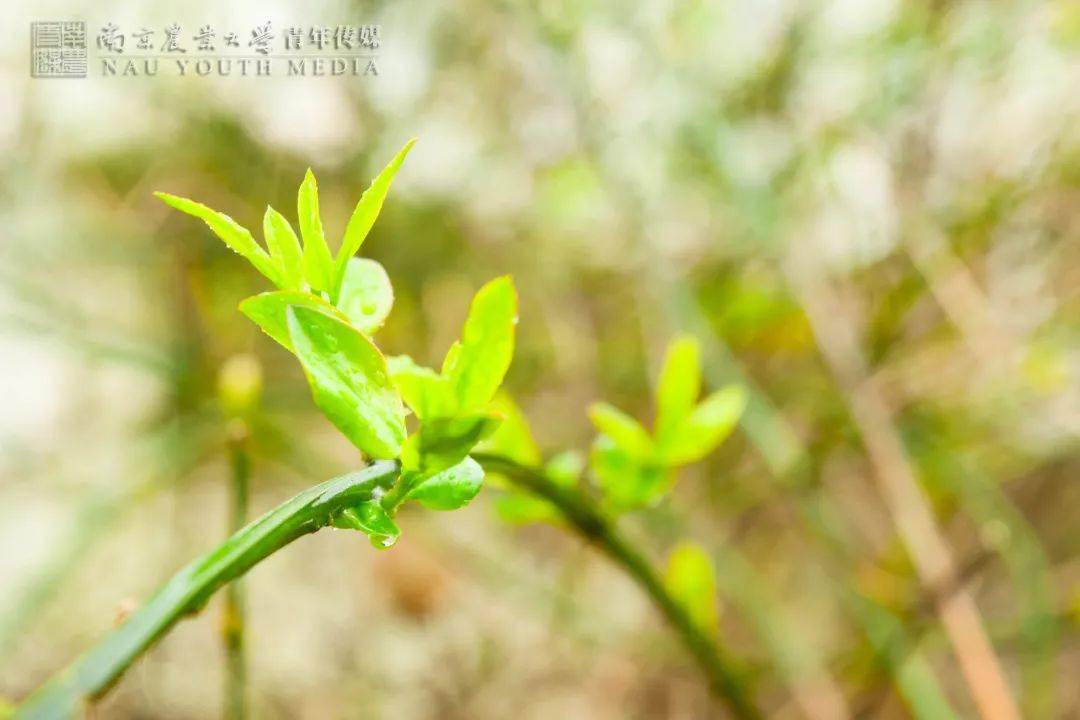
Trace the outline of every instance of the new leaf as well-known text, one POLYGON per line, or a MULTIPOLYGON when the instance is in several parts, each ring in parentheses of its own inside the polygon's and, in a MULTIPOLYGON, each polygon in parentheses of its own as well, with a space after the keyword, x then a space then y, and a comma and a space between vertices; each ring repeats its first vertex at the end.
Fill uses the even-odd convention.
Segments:
POLYGON ((385 270, 379 262, 365 258, 352 258, 348 262, 337 305, 345 314, 354 326, 370 336, 382 325, 391 310, 394 298, 391 282, 385 270))
POLYGON ((348 262, 360 248, 378 216, 393 180, 409 152, 417 141, 413 138, 404 146, 364 192, 356 206, 347 224, 340 249, 334 263, 334 284, 331 297, 338 297, 348 262))
POLYGON ((298 212, 299 224, 303 241, 302 262, 304 277, 314 290, 330 292, 333 285, 333 261, 325 237, 320 215, 317 182, 312 172, 309 168, 298 192, 298 212))
POLYGON ((687 542, 679 545, 672 552, 669 558, 665 579, 665 583, 674 599, 681 605, 701 629, 714 636, 718 631, 719 617, 717 601, 717 584, 712 561, 706 552, 697 545, 687 542))
POLYGON ((504 276, 488 282, 476 293, 463 329, 461 341, 453 345, 444 360, 443 373, 452 381, 462 411, 483 408, 491 400, 503 379, 512 359, 514 347, 514 331, 517 318, 517 296, 510 276, 504 276))
POLYGON ((294 350, 306 370, 315 403, 331 421, 356 446, 371 457, 385 459, 398 457, 406 435, 403 405, 391 381, 384 357, 365 335, 343 322, 310 308, 295 306, 287 309, 287 323, 294 350))
POLYGON ((191 200, 162 192, 155 192, 154 195, 175 209, 203 220, 210 229, 232 250, 249 260, 256 269, 279 287, 285 286, 281 271, 277 264, 257 242, 249 231, 227 215, 217 212, 206 206, 191 200))
POLYGON ((287 321, 287 311, 290 306, 306 307, 338 318, 344 321, 348 319, 338 310, 320 297, 305 292, 293 291, 277 291, 264 293, 250 297, 241 302, 239 306, 241 312, 259 326, 264 332, 291 352, 294 352, 287 321))
POLYGON ((268 205, 263 218, 263 228, 266 244, 271 257, 276 263, 281 276, 281 288, 287 290, 300 290, 303 281, 302 258, 300 244, 295 232, 287 219, 268 205))
POLYGON ((418 501, 427 508, 437 510, 453 510, 464 506, 476 496, 482 487, 484 475, 482 467, 469 456, 456 465, 416 482, 406 494, 404 498, 418 501))
POLYGON ((665 464, 675 466, 696 462, 716 448, 735 426, 746 404, 747 399, 745 390, 739 386, 729 386, 710 395, 676 425, 670 436, 659 449, 659 454, 665 464))
POLYGON ((698 345, 694 337, 682 336, 669 345, 658 381, 656 397, 657 411, 655 429, 656 437, 661 440, 668 437, 680 421, 691 412, 699 394, 701 382, 701 370, 698 345))

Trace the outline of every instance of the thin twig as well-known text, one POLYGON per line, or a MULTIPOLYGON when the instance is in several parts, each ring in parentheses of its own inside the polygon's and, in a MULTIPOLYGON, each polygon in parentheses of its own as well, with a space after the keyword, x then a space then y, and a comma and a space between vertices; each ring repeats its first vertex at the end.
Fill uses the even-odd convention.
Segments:
MULTIPOLYGON (((242 580, 236 580, 226 587, 222 631, 226 660, 226 670, 224 708, 224 717, 230 720, 244 720, 246 713, 247 668, 245 644, 246 607, 242 580)), ((248 451, 248 430, 243 420, 235 420, 229 429, 229 450, 231 477, 231 503, 229 527, 230 535, 241 529, 247 521, 250 473, 250 457, 248 451)))

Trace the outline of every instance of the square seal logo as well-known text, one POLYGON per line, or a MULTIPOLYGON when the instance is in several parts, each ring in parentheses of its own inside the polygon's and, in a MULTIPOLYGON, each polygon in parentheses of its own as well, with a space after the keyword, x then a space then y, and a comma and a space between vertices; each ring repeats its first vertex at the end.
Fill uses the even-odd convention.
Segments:
POLYGON ((87 50, 85 22, 79 21, 36 21, 31 23, 31 76, 37 78, 85 78, 87 74, 87 50))

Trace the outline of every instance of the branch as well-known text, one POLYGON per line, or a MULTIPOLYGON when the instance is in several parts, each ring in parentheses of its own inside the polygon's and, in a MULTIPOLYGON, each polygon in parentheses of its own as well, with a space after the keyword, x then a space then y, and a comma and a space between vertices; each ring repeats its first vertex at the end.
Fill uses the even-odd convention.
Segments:
POLYGON ((134 661, 183 617, 200 611, 215 591, 293 541, 328 525, 336 513, 370 499, 375 488, 388 489, 399 473, 395 462, 376 462, 362 470, 335 478, 305 490, 242 529, 216 548, 182 569, 143 606, 104 639, 34 693, 16 712, 11 720, 51 720, 74 716, 86 704, 102 696, 134 661))
POLYGON ((552 483, 541 470, 519 464, 503 456, 477 453, 472 456, 488 471, 501 474, 520 487, 552 503, 580 536, 594 544, 623 569, 650 597, 694 657, 709 682, 711 691, 725 702, 734 716, 746 720, 753 720, 762 717, 745 690, 734 659, 720 646, 699 628, 683 607, 670 595, 653 566, 617 529, 595 506, 579 493, 552 483))

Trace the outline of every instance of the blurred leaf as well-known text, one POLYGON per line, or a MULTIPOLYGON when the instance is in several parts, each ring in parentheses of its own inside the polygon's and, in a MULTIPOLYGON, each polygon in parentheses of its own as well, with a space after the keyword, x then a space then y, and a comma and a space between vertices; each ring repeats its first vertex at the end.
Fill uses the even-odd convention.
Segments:
POLYGON ((339 251, 334 263, 334 284, 332 296, 339 298, 348 262, 360 248, 379 214, 388 191, 393 180, 409 152, 416 143, 416 139, 411 139, 406 144, 375 179, 361 197, 348 222, 339 251))
POLYGON ((241 302, 239 306, 240 311, 257 325, 268 335, 291 352, 294 352, 287 322, 287 307, 292 306, 306 307, 346 321, 346 317, 326 301, 319 297, 306 292, 292 291, 273 291, 250 297, 241 302))
POLYGON ((655 427, 656 438, 660 441, 671 433, 675 425, 691 412, 700 392, 701 378, 700 353, 697 341, 690 336, 683 336, 678 338, 669 345, 658 381, 656 402, 657 412, 655 427))
POLYGON ((366 334, 371 335, 382 326, 392 307, 394 299, 391 282, 383 266, 376 261, 364 258, 353 258, 348 261, 337 304, 354 326, 366 334))
POLYGON ((210 229, 230 248, 247 259, 261 273, 279 287, 283 287, 284 283, 276 264, 263 248, 259 246, 249 231, 227 215, 220 213, 194 201, 162 192, 155 192, 154 195, 175 209, 203 220, 210 229))
POLYGON ((309 167, 300 188, 298 195, 298 210, 299 224, 303 241, 302 262, 304 277, 314 290, 330 292, 333 285, 333 261, 325 237, 320 215, 317 185, 315 177, 309 167))
POLYGON ((489 407, 503 416, 503 421, 492 435, 483 442, 483 449, 487 452, 501 455, 524 465, 535 466, 541 462, 541 455, 530 430, 527 419, 521 410, 508 393, 499 392, 489 407))
POLYGON ((556 524, 562 522, 562 516, 551 503, 536 496, 521 492, 513 491, 502 494, 493 501, 494 509, 500 520, 511 524, 520 525, 538 523, 545 523, 556 524))
POLYGON ((268 205, 263 218, 263 232, 270 255, 279 268, 282 290, 300 290, 303 280, 302 256, 299 241, 293 229, 285 217, 268 205))
POLYGON ((457 411, 457 399, 450 381, 435 371, 417 364, 409 357, 405 355, 388 358, 388 365, 392 379, 405 402, 421 420, 436 417, 446 417, 454 415, 457 411))
POLYGON ((287 311, 289 334, 295 351, 306 371, 316 404, 353 444, 373 458, 394 458, 398 456, 406 434, 401 400, 390 379, 385 360, 378 350, 365 335, 343 322, 310 308, 292 306, 287 311))
POLYGON ((582 453, 576 450, 566 450, 551 457, 544 467, 545 474, 557 485, 568 487, 576 484, 585 468, 586 460, 582 453))
POLYGON ((589 465, 604 495, 604 500, 616 510, 621 511, 636 509, 650 505, 667 492, 671 485, 672 475, 663 468, 644 464, 626 452, 605 435, 601 435, 596 438, 590 453, 589 465))
POLYGON ((452 467, 417 481, 406 494, 404 498, 418 501, 427 508, 435 510, 453 510, 465 506, 476 496, 483 484, 484 472, 480 465, 471 458, 467 457, 452 467))
POLYGON ((733 385, 720 390, 709 396, 675 427, 670 436, 658 450, 659 456, 666 465, 675 466, 691 463, 701 459, 717 447, 735 426, 746 404, 746 392, 742 387, 733 385))
POLYGON ((711 636, 716 636, 719 628, 719 614, 717 600, 717 588, 714 568, 711 558, 701 547, 685 541, 676 547, 669 557, 665 579, 665 583, 674 599, 684 607, 697 624, 711 636))
POLYGON ((402 463, 406 468, 419 470, 426 473, 442 470, 458 464, 479 442, 490 435, 499 425, 501 418, 489 413, 479 413, 465 416, 435 418, 424 421, 402 450, 402 463))
POLYGON ((654 451, 654 443, 648 433, 637 420, 611 405, 603 402, 598 402, 590 406, 588 413, 591 420, 597 429, 611 440, 625 453, 633 458, 642 459, 650 458, 654 451))
POLYGON ((462 334, 461 342, 452 346, 444 363, 443 372, 453 383, 462 410, 466 411, 481 408, 491 400, 503 379, 513 357, 515 325, 517 321, 517 297, 511 277, 503 276, 488 282, 475 294, 462 334))
POLYGON ((367 534, 372 545, 379 549, 386 549, 393 546, 400 536, 400 530, 384 509, 380 501, 373 499, 361 503, 354 507, 343 510, 334 517, 333 524, 336 528, 358 530, 367 534))

